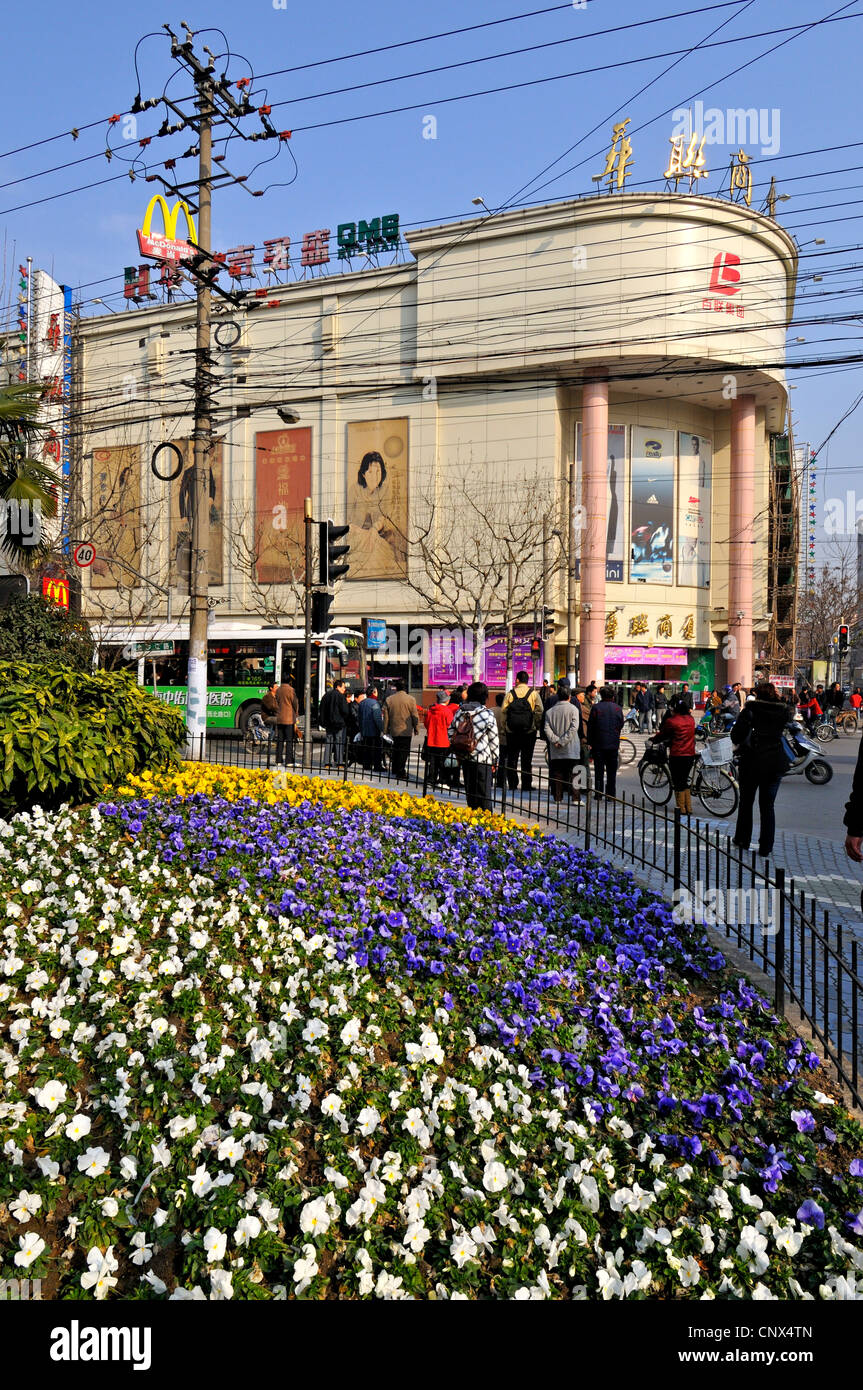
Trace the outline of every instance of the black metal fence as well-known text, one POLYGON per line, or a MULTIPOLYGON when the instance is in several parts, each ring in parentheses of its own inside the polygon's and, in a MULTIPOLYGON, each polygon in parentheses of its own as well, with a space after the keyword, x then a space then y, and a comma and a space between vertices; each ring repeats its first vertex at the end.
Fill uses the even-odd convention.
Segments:
MULTIPOLYGON (((711 925, 773 980, 774 1008, 782 1014, 790 1003, 797 1008, 857 1106, 863 1106, 859 1020, 863 993, 857 936, 787 876, 784 869, 734 845, 728 835, 679 812, 628 797, 596 793, 591 766, 577 763, 565 782, 554 776, 538 745, 529 768, 501 766, 492 777, 486 808, 530 822, 542 822, 591 849, 605 851, 622 866, 642 870, 654 890, 671 898, 677 920, 694 926, 711 925)), ((440 799, 465 801, 464 770, 446 750, 427 759, 416 741, 335 742, 316 737, 308 743, 224 733, 208 734, 193 750, 195 759, 248 769, 266 769, 383 786, 440 799)))

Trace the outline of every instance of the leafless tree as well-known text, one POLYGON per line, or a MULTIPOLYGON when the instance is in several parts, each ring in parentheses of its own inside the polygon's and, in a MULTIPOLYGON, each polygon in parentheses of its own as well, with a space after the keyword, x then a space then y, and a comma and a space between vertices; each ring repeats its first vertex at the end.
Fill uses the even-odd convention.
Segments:
MULTIPOLYGON (((559 510, 550 487, 531 479, 490 481, 484 470, 471 467, 448 480, 439 478, 414 500, 413 515, 418 519, 405 533, 389 518, 404 540, 407 557, 406 583, 419 600, 424 611, 439 624, 472 633, 472 676, 478 680, 487 628, 506 631, 507 671, 512 669, 513 625, 532 618, 542 604, 543 535, 557 528, 559 510)), ((561 571, 560 547, 552 539, 547 546, 547 593, 552 595, 555 578, 561 571)))
POLYGON ((840 625, 847 624, 851 630, 851 646, 855 643, 863 612, 858 576, 856 538, 846 543, 834 542, 833 553, 817 574, 811 591, 802 593, 797 607, 797 653, 801 660, 827 660, 834 652, 833 638, 840 625))
POLYGON ((246 582, 246 610, 264 616, 268 623, 286 622, 293 626, 302 622, 304 591, 304 547, 294 528, 276 529, 270 518, 261 518, 252 508, 234 508, 230 514, 228 530, 231 569, 246 582), (267 578, 268 574, 279 578, 267 578))

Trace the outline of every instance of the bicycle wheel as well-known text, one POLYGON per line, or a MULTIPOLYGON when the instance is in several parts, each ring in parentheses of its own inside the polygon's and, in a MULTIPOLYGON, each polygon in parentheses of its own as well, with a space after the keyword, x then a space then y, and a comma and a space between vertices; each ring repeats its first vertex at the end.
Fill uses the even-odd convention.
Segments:
POLYGON ((648 801, 657 806, 665 805, 671 799, 672 789, 670 775, 665 765, 653 763, 646 763, 641 765, 639 772, 640 783, 644 794, 648 801))
POLYGON ((836 732, 832 725, 828 721, 824 721, 817 726, 815 733, 816 739, 822 742, 826 742, 830 741, 837 736, 836 732))
POLYGON ((692 789, 709 815, 728 817, 736 811, 740 799, 737 784, 727 771, 721 768, 701 767, 696 773, 692 789))
POLYGON ((635 760, 636 754, 636 748, 632 740, 626 737, 621 737, 619 748, 619 766, 626 766, 630 764, 635 760))

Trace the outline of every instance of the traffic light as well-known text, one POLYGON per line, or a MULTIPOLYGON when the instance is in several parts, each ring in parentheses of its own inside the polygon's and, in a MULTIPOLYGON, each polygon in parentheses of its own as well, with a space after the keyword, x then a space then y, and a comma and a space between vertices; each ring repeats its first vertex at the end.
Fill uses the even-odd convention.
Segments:
POLYGON ((537 637, 531 641, 531 655, 533 659, 539 659, 542 655, 542 643, 537 637))
POLYGON ((838 648, 840 652, 847 651, 849 643, 849 627, 846 625, 840 625, 838 629, 838 648))
POLYGON ((323 588, 331 585, 348 573, 349 565, 341 561, 349 554, 350 545, 340 545, 336 543, 349 535, 350 526, 336 526, 331 520, 319 522, 319 567, 318 582, 323 588))
POLYGON ((552 607, 545 605, 542 610, 542 636, 544 640, 548 640, 554 637, 556 624, 555 621, 555 612, 552 607))
POLYGON ((323 634, 328 632, 331 624, 330 610, 334 601, 333 595, 325 592, 315 591, 312 594, 312 606, 311 625, 313 634, 323 634))

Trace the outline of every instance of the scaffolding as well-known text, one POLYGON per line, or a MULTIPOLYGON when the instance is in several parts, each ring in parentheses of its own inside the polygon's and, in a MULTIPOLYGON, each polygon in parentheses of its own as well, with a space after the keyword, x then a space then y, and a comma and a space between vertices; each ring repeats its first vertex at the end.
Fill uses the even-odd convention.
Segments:
POLYGON ((767 647, 770 673, 778 675, 796 676, 796 629, 799 549, 800 481, 795 473, 793 439, 790 432, 771 436, 770 503, 768 549, 768 608, 770 616, 767 647))

